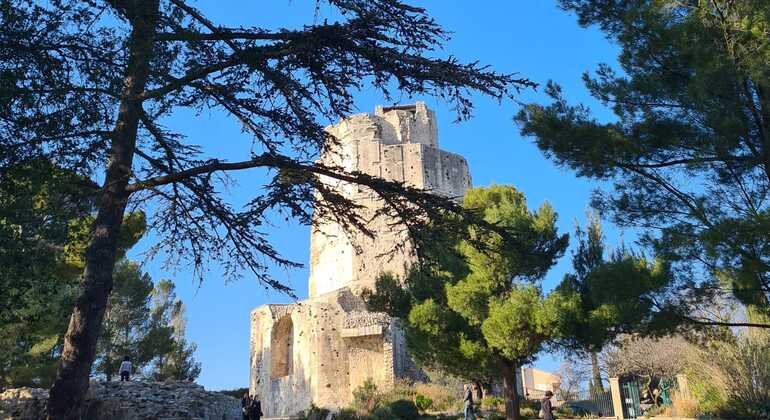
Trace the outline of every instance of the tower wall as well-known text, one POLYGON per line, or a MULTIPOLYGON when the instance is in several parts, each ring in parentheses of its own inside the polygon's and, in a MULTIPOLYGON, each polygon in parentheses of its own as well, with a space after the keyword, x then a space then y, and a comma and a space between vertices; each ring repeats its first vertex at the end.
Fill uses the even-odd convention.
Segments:
MULTIPOLYGON (((435 114, 419 101, 416 105, 387 108, 378 107, 375 115, 365 114, 356 115, 326 129, 339 140, 339 146, 332 149, 321 158, 324 163, 398 182, 446 196, 460 199, 472 184, 467 163, 463 157, 439 149, 435 114)), ((396 225, 391 218, 373 216, 384 205, 371 190, 326 177, 322 180, 355 202, 364 206, 362 216, 370 221, 367 226, 374 234, 373 239, 360 232, 347 232, 337 221, 315 218, 311 238, 309 293, 311 297, 349 286, 355 293, 364 288, 373 288, 376 278, 385 271, 404 277, 413 260, 412 249, 405 227, 396 225)))
MULTIPOLYGON (((337 221, 316 217, 312 223, 309 299, 292 305, 262 305, 251 312, 251 330, 250 391, 260 396, 265 414, 270 417, 294 415, 314 405, 332 409, 348 406, 352 402, 354 390, 370 378, 382 390, 391 389, 398 378, 420 379, 422 374, 410 358, 400 323, 386 314, 368 312, 359 292, 364 288, 372 288, 379 274, 390 272, 403 277, 413 260, 411 243, 405 229, 394 226, 392 218, 374 216, 383 205, 372 192, 358 186, 326 177, 322 179, 328 186, 362 207, 361 218, 370 221, 367 226, 374 234, 372 239, 360 232, 347 232, 337 221)), ((326 129, 339 140, 339 144, 321 157, 323 163, 399 182, 459 200, 471 184, 467 163, 461 156, 440 150, 434 113, 419 102, 415 105, 384 108, 378 106, 374 115, 364 114, 352 116, 326 129)))

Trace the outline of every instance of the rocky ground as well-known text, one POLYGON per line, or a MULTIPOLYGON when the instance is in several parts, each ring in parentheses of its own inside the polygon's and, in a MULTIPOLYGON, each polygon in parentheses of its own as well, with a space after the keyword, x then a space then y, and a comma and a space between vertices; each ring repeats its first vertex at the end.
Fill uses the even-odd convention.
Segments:
MULTIPOLYGON (((92 382, 88 394, 83 418, 91 420, 188 419, 211 420, 240 420, 240 402, 236 399, 220 393, 205 391, 203 387, 194 383, 173 381, 161 382, 142 382, 138 381, 116 382, 92 382)), ((48 390, 35 388, 17 388, 0 393, 0 419, 29 420, 41 419, 48 395, 48 390)))

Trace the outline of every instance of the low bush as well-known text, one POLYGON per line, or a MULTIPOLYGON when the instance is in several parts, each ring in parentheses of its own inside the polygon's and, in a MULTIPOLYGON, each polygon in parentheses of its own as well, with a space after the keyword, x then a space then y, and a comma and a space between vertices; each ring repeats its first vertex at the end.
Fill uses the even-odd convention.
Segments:
POLYGON ((419 383, 414 385, 414 389, 417 394, 422 395, 432 400, 431 410, 438 411, 449 411, 458 410, 461 405, 460 391, 451 386, 429 383, 430 384, 419 383))
MULTIPOLYGON (((574 411, 570 406, 566 405, 562 405, 555 410, 557 416, 560 417, 564 417, 571 418, 575 417, 576 413, 574 411)), ((537 412, 539 413, 540 408, 538 406, 538 410, 537 412)))
POLYGON ((416 419, 419 415, 418 408, 413 401, 409 400, 398 400, 390 403, 386 407, 390 412, 395 419, 408 420, 416 419))
POLYGON ((323 420, 329 415, 329 410, 322 408, 320 408, 312 404, 310 408, 306 410, 302 418, 305 420, 323 420))
POLYGON ((369 378, 361 385, 353 391, 354 402, 353 403, 355 408, 365 413, 372 413, 379 404, 383 398, 373 381, 369 378))
POLYGON ((418 409, 422 412, 424 412, 431 408, 433 401, 432 399, 421 394, 417 394, 415 397, 415 403, 418 409))
MULTIPOLYGON (((526 399, 522 399, 519 405, 523 408, 531 408, 537 412, 539 412, 539 411, 541 407, 541 402, 538 400, 526 399)), ((504 399, 503 401, 503 406, 504 404, 504 399)))
POLYGON ((529 407, 523 407, 520 409, 520 413, 522 417, 530 419, 535 419, 539 418, 537 410, 536 412, 533 408, 529 407))
POLYGON ((334 420, 365 420, 363 417, 359 416, 356 410, 347 408, 346 409, 342 409, 339 413, 334 416, 334 420))
POLYGON ((490 410, 503 411, 505 407, 505 402, 503 398, 499 397, 492 396, 490 397, 486 397, 481 400, 481 405, 482 409, 486 410, 490 410))
POLYGON ((697 402, 696 414, 703 414, 726 418, 770 418, 770 333, 763 331, 751 331, 737 336, 734 340, 711 342, 707 347, 692 351, 693 355, 689 356, 690 364, 687 373, 690 389, 697 402))

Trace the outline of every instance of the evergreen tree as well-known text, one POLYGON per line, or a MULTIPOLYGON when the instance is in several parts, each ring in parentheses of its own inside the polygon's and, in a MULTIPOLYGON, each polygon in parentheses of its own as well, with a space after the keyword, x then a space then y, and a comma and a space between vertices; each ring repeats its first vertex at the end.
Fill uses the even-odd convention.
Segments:
POLYGON ((185 306, 176 296, 174 284, 167 280, 161 280, 156 284, 152 294, 152 304, 150 325, 152 330, 144 345, 146 349, 145 352, 152 356, 152 364, 149 374, 152 379, 161 381, 168 379, 194 381, 200 373, 201 369, 200 363, 194 361, 195 343, 188 343, 185 337, 186 329, 185 306))
POLYGON ((571 351, 579 351, 590 357, 592 369, 591 390, 604 391, 596 355, 620 333, 642 332, 665 327, 658 324, 654 313, 654 302, 667 294, 671 279, 667 264, 658 260, 649 263, 644 257, 635 255, 623 246, 606 257, 604 239, 598 215, 590 212, 586 229, 576 226, 577 248, 573 254, 573 273, 568 273, 549 298, 550 304, 557 308, 560 343, 571 351))
POLYGON ((125 355, 130 357, 134 368, 140 370, 149 360, 152 355, 146 353, 147 348, 144 344, 149 334, 150 322, 150 309, 149 304, 154 285, 148 274, 142 273, 138 264, 125 260, 117 264, 113 275, 114 281, 114 287, 109 299, 102 330, 97 347, 97 356, 95 366, 95 371, 105 376, 107 380, 111 380, 113 376, 119 374, 118 369, 125 355))
POLYGON ((597 121, 586 106, 569 104, 558 85, 550 82, 546 91, 554 101, 549 105, 529 104, 516 118, 524 135, 533 136, 538 147, 557 164, 573 169, 580 176, 614 182, 614 191, 598 194, 594 206, 611 215, 616 224, 642 229, 642 241, 653 253, 670 261, 678 293, 656 304, 656 310, 673 321, 693 324, 770 326, 762 317, 750 316, 748 322, 722 322, 699 310, 707 303, 722 300, 727 292, 750 308, 749 315, 770 314, 770 208, 766 199, 770 181, 770 14, 770 3, 764 0, 714 1, 645 0, 641 1, 589 0, 560 0, 562 8, 576 13, 582 26, 596 25, 621 47, 619 72, 605 64, 599 66, 595 76, 584 74, 585 83, 593 96, 611 108, 616 117, 610 122, 597 121))
MULTIPOLYGON (((43 159, 35 159, 0 172, 0 291, 0 358, 0 387, 49 386, 55 377, 57 360, 63 347, 63 333, 77 293, 80 276, 84 266, 84 249, 90 237, 96 185, 73 172, 43 159)), ((123 252, 137 241, 144 231, 144 216, 140 213, 128 214, 122 230, 119 254, 123 252)))
MULTIPOLYGON (((568 235, 558 235, 555 225, 556 214, 547 203, 535 212, 528 211, 523 194, 508 186, 470 189, 464 200, 465 207, 479 213, 485 221, 509 232, 509 237, 470 228, 466 239, 454 244, 445 242, 434 244, 433 263, 417 269, 405 281, 410 303, 405 319, 405 327, 409 349, 418 362, 470 380, 489 383, 503 381, 507 419, 521 419, 515 381, 516 373, 523 364, 532 361, 555 332, 556 311, 546 303, 538 283, 566 249, 568 235)), ((403 308, 404 294, 391 290, 378 290, 368 295, 368 303, 383 308, 403 308)), ((378 282, 380 288, 399 288, 398 283, 378 282)), ((402 317, 405 311, 392 313, 402 317)))

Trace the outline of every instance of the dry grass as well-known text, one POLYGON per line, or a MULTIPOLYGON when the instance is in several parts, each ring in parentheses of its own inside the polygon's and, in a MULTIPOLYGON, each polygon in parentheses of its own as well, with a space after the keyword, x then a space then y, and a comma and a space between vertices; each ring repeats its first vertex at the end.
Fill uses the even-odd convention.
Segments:
POLYGON ((427 384, 419 383, 414 385, 415 394, 420 394, 433 400, 432 410, 439 411, 445 411, 454 409, 460 399, 460 395, 452 389, 446 386, 431 383, 427 384))
POLYGON ((700 413, 700 412, 697 400, 683 398, 682 396, 675 392, 672 396, 672 400, 671 411, 670 415, 678 417, 697 417, 700 413))

